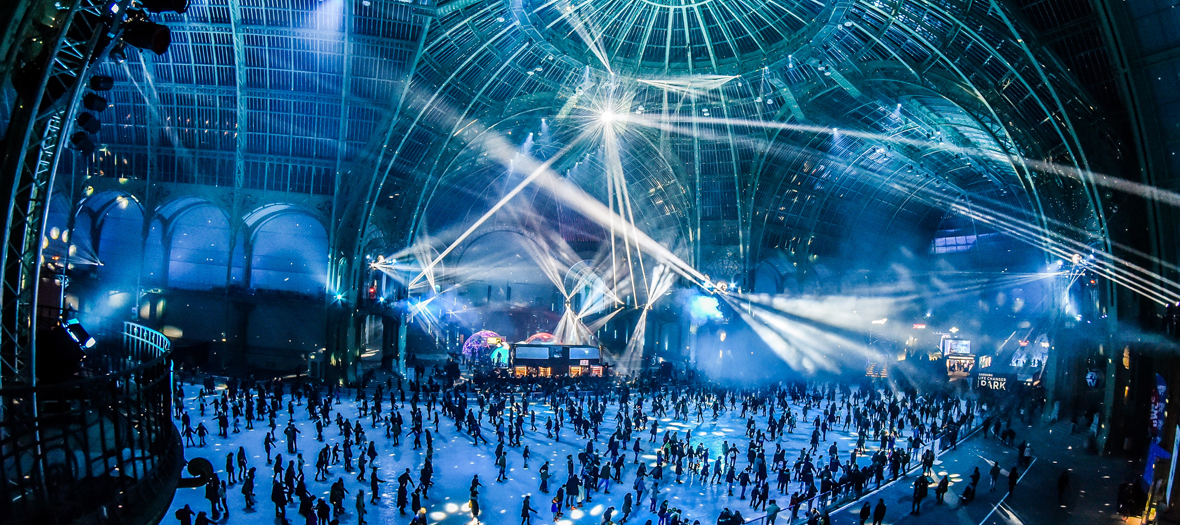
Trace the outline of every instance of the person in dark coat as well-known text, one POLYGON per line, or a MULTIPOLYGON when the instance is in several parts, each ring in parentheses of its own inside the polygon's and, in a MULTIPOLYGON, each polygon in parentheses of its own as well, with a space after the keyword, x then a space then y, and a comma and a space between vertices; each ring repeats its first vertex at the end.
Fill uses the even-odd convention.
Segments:
POLYGON ((876 506, 873 513, 873 525, 881 525, 885 517, 887 508, 884 503, 883 499, 879 498, 878 504, 876 506))
POLYGON ((949 482, 948 478, 945 474, 937 485, 936 492, 936 496, 937 504, 944 504, 944 497, 945 493, 949 490, 949 482))
POLYGON ((479 521, 478 519, 480 511, 478 499, 474 497, 472 497, 469 502, 471 515, 474 522, 478 525, 479 521))
POLYGON ((287 497, 283 483, 277 482, 272 483, 272 489, 271 500, 275 505, 276 519, 282 519, 285 523, 287 520, 285 506, 287 501, 287 497))
POLYGON ((176 511, 175 516, 180 522, 180 525, 192 525, 192 517, 196 514, 187 503, 184 507, 176 511))
POLYGON ((214 516, 219 516, 219 505, 220 499, 218 493, 220 487, 220 483, 216 475, 213 475, 205 485, 205 498, 209 501, 211 508, 210 513, 214 516))
POLYGON ((320 523, 327 524, 331 516, 331 508, 327 502, 324 499, 320 498, 315 508, 317 517, 320 523))
POLYGON ((531 525, 531 514, 535 514, 538 512, 530 506, 530 496, 526 495, 523 500, 521 510, 521 525, 531 525))
POLYGON ((860 518, 860 525, 864 525, 870 517, 872 510, 870 502, 866 501, 860 510, 859 516, 860 518))
POLYGON ((925 497, 928 489, 928 482, 924 474, 918 476, 915 480, 914 484, 913 499, 911 514, 920 514, 920 507, 922 499, 925 497))

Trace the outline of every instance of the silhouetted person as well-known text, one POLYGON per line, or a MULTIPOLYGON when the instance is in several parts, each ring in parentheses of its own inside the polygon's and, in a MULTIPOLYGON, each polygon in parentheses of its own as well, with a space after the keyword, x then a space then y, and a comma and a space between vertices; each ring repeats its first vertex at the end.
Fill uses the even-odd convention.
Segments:
POLYGON ((179 521, 181 525, 192 525, 192 519, 195 513, 187 503, 184 507, 176 511, 175 516, 179 521))
POLYGON ((873 513, 873 525, 881 525, 886 513, 887 508, 882 498, 879 498, 878 504, 876 506, 873 513))

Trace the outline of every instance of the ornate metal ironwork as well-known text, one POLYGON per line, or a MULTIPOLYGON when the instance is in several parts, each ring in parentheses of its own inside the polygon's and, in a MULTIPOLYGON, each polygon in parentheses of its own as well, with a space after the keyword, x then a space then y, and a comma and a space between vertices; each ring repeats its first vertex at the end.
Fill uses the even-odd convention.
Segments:
POLYGON ((80 379, 35 387, 22 386, 0 389, 4 418, 0 423, 0 513, 10 523, 36 523, 147 522, 162 515, 178 480, 182 454, 179 437, 171 419, 172 379, 169 339, 158 332, 133 323, 124 323, 121 346, 116 339, 103 342, 116 347, 89 354, 80 379), (39 406, 33 411, 33 398, 39 406))

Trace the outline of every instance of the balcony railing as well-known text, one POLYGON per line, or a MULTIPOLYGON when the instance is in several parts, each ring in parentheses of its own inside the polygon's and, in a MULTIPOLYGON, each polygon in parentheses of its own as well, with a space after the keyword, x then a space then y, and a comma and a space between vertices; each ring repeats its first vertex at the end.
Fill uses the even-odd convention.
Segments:
POLYGON ((79 378, 55 384, 0 389, 0 512, 3 522, 58 524, 147 523, 162 516, 175 488, 183 458, 177 431, 171 420, 172 387, 171 342, 158 332, 133 323, 124 323, 122 348, 104 349, 84 366, 79 378))

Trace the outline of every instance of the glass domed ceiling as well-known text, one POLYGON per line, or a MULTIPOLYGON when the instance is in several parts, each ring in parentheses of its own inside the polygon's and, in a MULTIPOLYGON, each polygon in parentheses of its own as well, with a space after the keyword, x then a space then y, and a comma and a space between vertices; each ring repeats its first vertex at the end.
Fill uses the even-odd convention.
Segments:
POLYGON ((566 0, 526 2, 522 6, 528 24, 558 50, 593 66, 616 72, 665 74, 675 72, 740 74, 779 60, 808 40, 828 17, 824 2, 816 0, 566 0))

